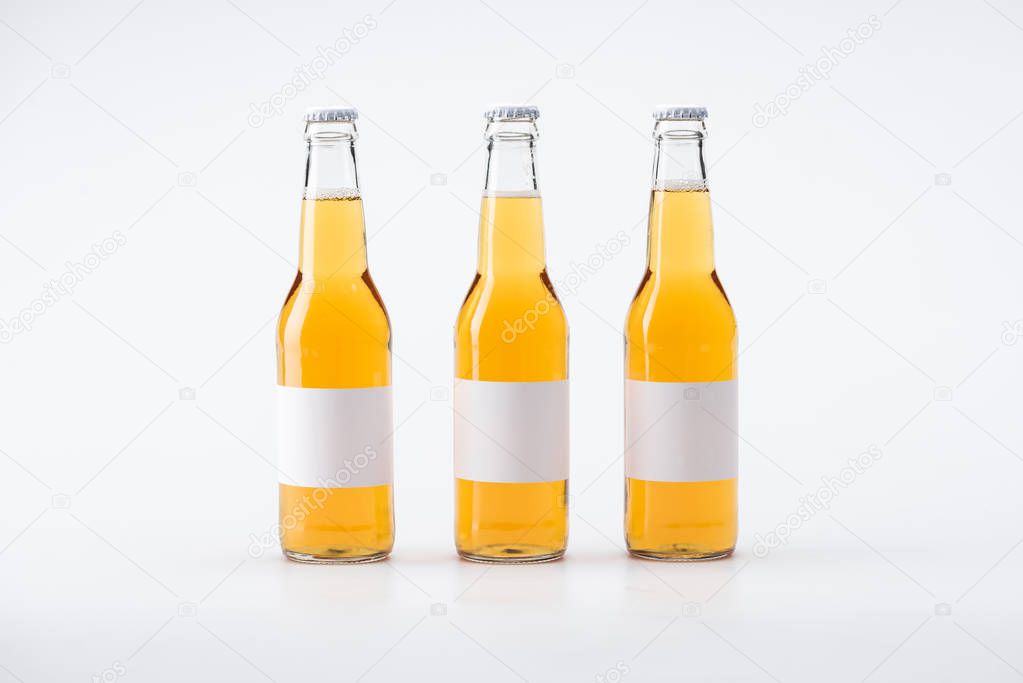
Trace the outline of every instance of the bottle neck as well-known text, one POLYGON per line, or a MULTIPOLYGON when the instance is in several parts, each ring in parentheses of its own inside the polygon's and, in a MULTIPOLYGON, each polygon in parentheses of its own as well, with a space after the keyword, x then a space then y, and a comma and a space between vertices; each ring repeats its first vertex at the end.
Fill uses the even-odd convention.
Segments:
POLYGON ((706 136, 701 122, 691 122, 687 121, 669 122, 662 121, 654 128, 655 152, 653 172, 653 189, 658 190, 707 190, 707 176, 703 153, 703 146, 706 136))
POLYGON ((661 121, 656 125, 654 137, 656 143, 653 174, 653 189, 651 198, 648 247, 648 268, 655 276, 672 277, 704 276, 714 272, 713 234, 710 201, 703 152, 705 132, 702 121, 661 121))
POLYGON ((485 184, 481 208, 478 271, 482 276, 534 277, 545 271, 545 252, 541 201, 538 186, 536 168, 536 154, 537 130, 534 121, 491 121, 487 127, 488 149, 485 184))
POLYGON ((353 122, 341 121, 311 122, 307 124, 305 136, 307 147, 307 156, 305 186, 305 199, 331 198, 338 196, 359 196, 359 189, 355 153, 355 144, 357 133, 353 122))
POLYGON ((538 132, 535 123, 531 121, 491 121, 487 127, 488 153, 484 194, 495 196, 520 196, 533 194, 539 196, 536 168, 536 147, 538 132))
POLYGON ((308 124, 306 131, 307 151, 306 177, 301 222, 301 239, 299 269, 304 278, 321 285, 328 282, 342 282, 347 279, 361 278, 367 270, 366 244, 362 201, 359 189, 355 153, 356 130, 353 122, 314 122, 308 124))

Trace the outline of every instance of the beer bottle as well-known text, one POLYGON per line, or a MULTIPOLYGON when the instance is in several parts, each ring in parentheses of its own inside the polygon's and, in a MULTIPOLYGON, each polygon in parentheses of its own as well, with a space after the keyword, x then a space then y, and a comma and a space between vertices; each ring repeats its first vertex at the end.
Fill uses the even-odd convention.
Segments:
POLYGON ((465 559, 487 562, 540 562, 561 558, 567 543, 567 488, 569 453, 568 404, 568 330, 566 318, 546 271, 541 201, 536 178, 537 107, 525 106, 498 106, 486 112, 488 151, 485 186, 481 203, 477 273, 459 313, 455 329, 454 458, 456 501, 456 550, 465 559))
POLYGON ((666 107, 655 111, 655 157, 649 221, 647 269, 627 315, 625 341, 625 533, 628 550, 637 557, 664 560, 698 560, 728 556, 734 549, 737 530, 737 439, 736 324, 730 303, 715 271, 710 199, 703 156, 706 110, 701 107, 666 107))
POLYGON ((368 270, 363 210, 355 159, 357 111, 347 108, 318 108, 307 111, 305 135, 308 152, 302 209, 298 273, 280 313, 277 331, 278 389, 278 459, 281 544, 285 555, 292 560, 315 563, 368 562, 385 558, 393 548, 392 477, 392 440, 393 422, 389 318, 368 270))

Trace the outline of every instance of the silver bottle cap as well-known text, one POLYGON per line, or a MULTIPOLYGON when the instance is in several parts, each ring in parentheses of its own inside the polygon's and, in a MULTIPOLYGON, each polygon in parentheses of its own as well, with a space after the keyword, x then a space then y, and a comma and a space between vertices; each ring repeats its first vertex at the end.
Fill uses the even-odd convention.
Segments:
POLYGON ((538 107, 531 105, 496 105, 489 108, 485 113, 485 117, 490 121, 499 120, 536 120, 540 115, 538 107))
POLYGON ((653 114, 653 118, 658 121, 704 121, 708 116, 706 107, 692 106, 661 106, 654 109, 653 114))
POLYGON ((305 122, 337 122, 335 121, 350 122, 358 119, 358 113, 355 108, 347 107, 314 107, 306 110, 304 118, 305 122))

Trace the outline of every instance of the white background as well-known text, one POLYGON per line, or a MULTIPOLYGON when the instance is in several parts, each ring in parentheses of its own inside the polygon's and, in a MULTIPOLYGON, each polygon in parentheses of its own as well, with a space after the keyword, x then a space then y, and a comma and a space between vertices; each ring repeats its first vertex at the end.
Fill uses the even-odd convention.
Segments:
POLYGON ((1023 284, 1019 157, 1023 140, 1023 8, 1009 0, 735 3, 644 1, 585 3, 376 0, 283 7, 259 0, 4 4, 0 8, 0 319, 14 319, 95 245, 120 230, 126 241, 0 349, 0 681, 214 681, 403 680, 429 672, 453 680, 1015 680, 1023 676, 1022 423, 1019 418, 1023 284), (631 244, 563 297, 572 326, 572 537, 565 561, 547 566, 494 568, 456 561, 452 546, 451 417, 452 325, 475 264, 483 107, 493 101, 530 101, 541 106, 540 178, 545 200, 550 273, 557 281, 623 230, 631 244), (264 537, 277 521, 273 439, 273 321, 293 276, 304 153, 301 114, 307 105, 337 103, 361 108, 359 157, 369 230, 371 267, 394 322, 398 541, 391 561, 357 568, 288 564, 264 537), (666 101, 708 105, 718 270, 736 309, 741 331, 741 536, 733 559, 700 565, 665 565, 627 559, 622 548, 622 319, 643 270, 652 106, 666 101), (250 104, 268 101, 304 66, 369 15, 376 27, 261 126, 250 126, 250 104), (761 128, 752 116, 872 14, 881 27, 761 128), (809 520, 787 521, 802 501, 873 445, 882 456, 809 520), (758 557, 755 541, 782 528, 788 542, 758 557))

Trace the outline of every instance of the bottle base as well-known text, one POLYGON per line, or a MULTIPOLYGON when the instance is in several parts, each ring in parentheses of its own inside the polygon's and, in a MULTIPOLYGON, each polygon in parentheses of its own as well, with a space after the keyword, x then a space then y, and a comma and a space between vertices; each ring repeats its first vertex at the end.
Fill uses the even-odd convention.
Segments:
POLYGON ((551 552, 537 552, 533 549, 526 549, 514 546, 497 546, 492 548, 485 548, 477 552, 472 552, 460 550, 457 551, 460 558, 471 562, 491 564, 534 564, 558 561, 565 555, 565 548, 551 552))
POLYGON ((729 557, 734 553, 734 547, 724 550, 705 552, 666 552, 631 549, 627 552, 632 556, 640 559, 667 562, 696 562, 717 560, 729 557))
POLYGON ((329 554, 315 554, 284 550, 283 554, 290 561, 306 564, 361 564, 377 562, 387 559, 391 551, 380 551, 367 554, 362 551, 358 554, 348 551, 340 550, 334 551, 329 554))

